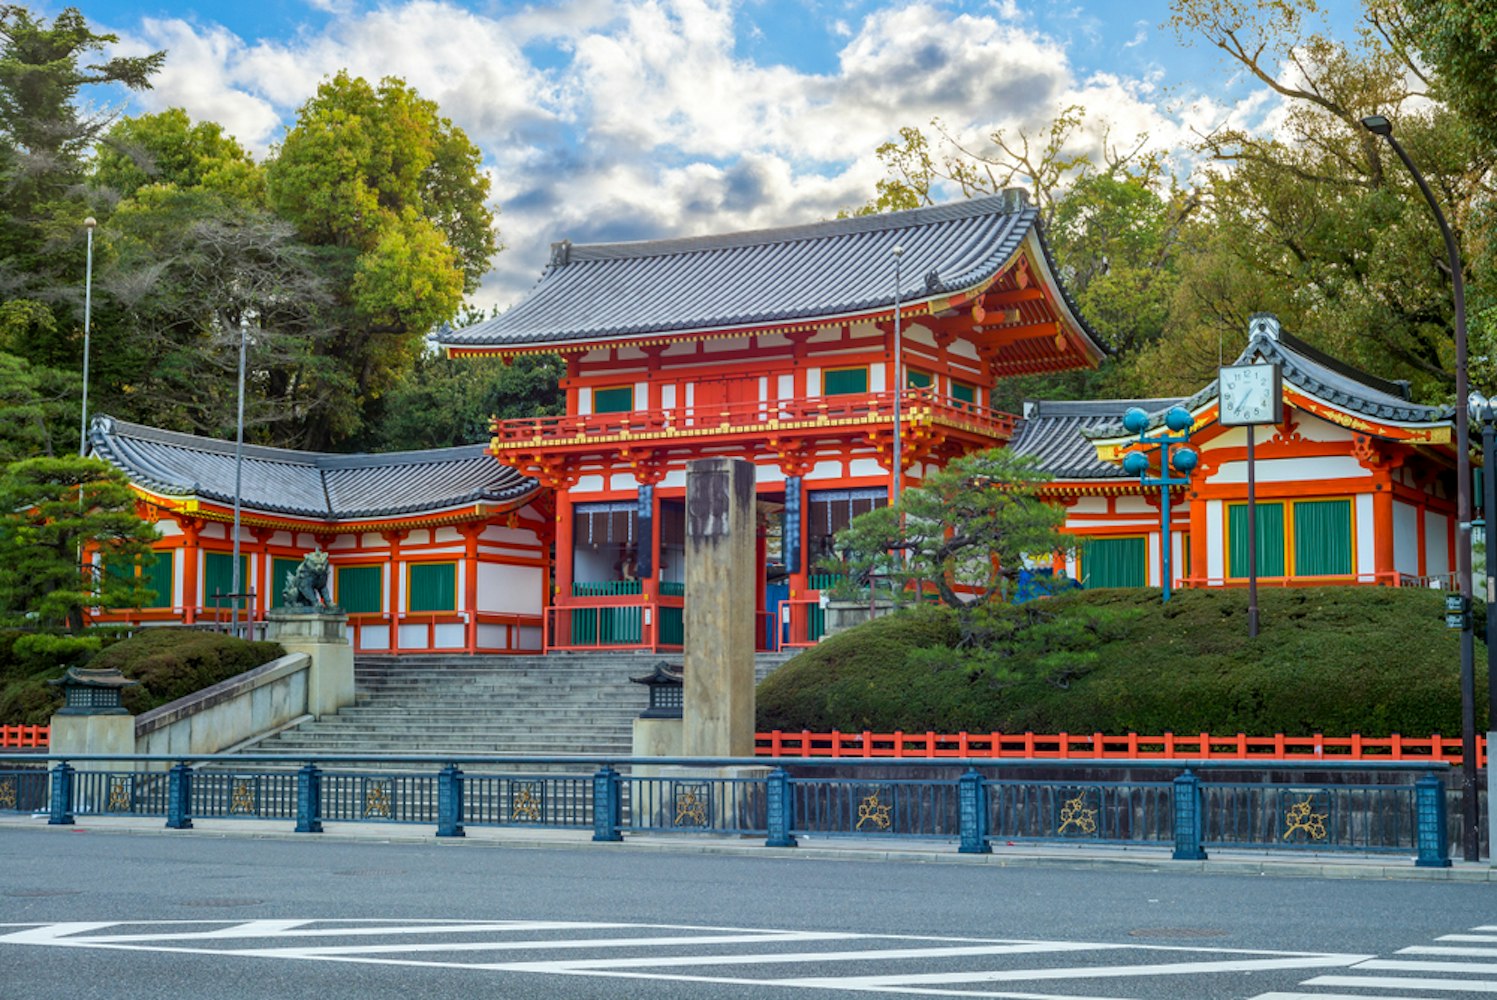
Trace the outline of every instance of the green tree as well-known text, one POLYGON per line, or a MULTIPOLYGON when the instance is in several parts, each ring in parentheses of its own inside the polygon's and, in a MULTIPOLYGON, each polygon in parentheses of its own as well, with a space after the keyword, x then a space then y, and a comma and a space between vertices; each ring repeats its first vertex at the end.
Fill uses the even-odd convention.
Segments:
POLYGON ((9 617, 24 616, 46 625, 64 625, 77 634, 84 626, 84 609, 92 606, 137 607, 149 596, 133 573, 117 571, 148 557, 155 531, 136 514, 136 499, 123 473, 100 460, 67 457, 27 459, 9 464, 0 473, 0 609, 9 617), (86 553, 81 567, 79 551, 86 553))
POLYGON ((71 440, 69 433, 77 430, 76 380, 54 370, 31 365, 24 358, 0 350, 0 466, 25 459, 66 453, 71 440))
POLYGON ((566 366, 556 354, 526 355, 508 361, 486 357, 450 358, 428 352, 382 399, 378 419, 371 422, 371 435, 361 440, 361 447, 377 451, 428 449, 478 443, 489 440, 491 418, 507 419, 564 413, 564 397, 557 386, 566 366))
POLYGON ((321 355, 337 359, 346 377, 319 383, 314 391, 337 402, 319 420, 306 423, 302 444, 316 449, 359 433, 367 409, 418 362, 427 332, 457 314, 464 293, 473 291, 498 246, 491 213, 487 210, 488 180, 479 170, 480 154, 463 132, 402 81, 387 77, 377 86, 342 72, 320 85, 317 95, 306 103, 268 168, 268 194, 277 213, 294 224, 301 238, 317 248, 336 300, 324 318, 332 334, 316 348, 321 355))
POLYGON ((964 637, 972 637, 982 607, 1006 598, 1027 556, 1051 554, 1069 547, 1070 542, 1060 531, 1065 512, 1039 499, 1038 486, 1049 478, 1032 459, 1001 448, 965 455, 924 479, 920 486, 902 490, 898 503, 861 514, 836 536, 835 543, 854 577, 874 573, 892 579, 898 593, 932 587, 944 603, 958 610, 964 637))
POLYGON ((90 178, 93 185, 124 199, 134 198, 148 185, 169 185, 177 189, 199 189, 217 192, 246 204, 265 204, 265 180, 263 168, 256 164, 247 151, 216 122, 192 122, 185 110, 174 108, 162 112, 118 120, 106 133, 95 149, 90 178))
POLYGON ((53 315, 52 323, 36 325, 34 333, 47 335, 30 344, 27 354, 33 361, 73 367, 79 358, 84 229, 82 223, 92 210, 79 193, 85 153, 112 120, 114 111, 83 112, 78 105, 80 87, 97 84, 120 84, 133 90, 145 89, 165 58, 162 52, 140 57, 116 57, 92 64, 85 61, 119 39, 114 35, 94 33, 76 8, 67 8, 48 23, 20 5, 0 4, 0 206, 0 301, 27 300, 42 303, 53 315))

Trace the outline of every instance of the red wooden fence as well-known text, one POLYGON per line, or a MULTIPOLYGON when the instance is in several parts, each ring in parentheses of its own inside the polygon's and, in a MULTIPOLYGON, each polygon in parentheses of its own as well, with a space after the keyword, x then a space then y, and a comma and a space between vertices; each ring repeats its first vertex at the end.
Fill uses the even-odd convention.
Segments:
POLYGON ((0 725, 0 749, 31 749, 46 750, 49 746, 50 727, 41 725, 0 725))
MULTIPOLYGON (((1462 747, 1459 738, 1363 737, 1290 736, 1252 737, 1241 734, 1228 735, 1166 733, 1160 736, 1085 734, 1047 734, 959 733, 789 732, 777 731, 756 733, 756 755, 771 757, 934 758, 1242 759, 1247 760, 1432 760, 1460 763, 1462 747)), ((1486 767, 1485 736, 1477 734, 1477 766, 1486 767)))

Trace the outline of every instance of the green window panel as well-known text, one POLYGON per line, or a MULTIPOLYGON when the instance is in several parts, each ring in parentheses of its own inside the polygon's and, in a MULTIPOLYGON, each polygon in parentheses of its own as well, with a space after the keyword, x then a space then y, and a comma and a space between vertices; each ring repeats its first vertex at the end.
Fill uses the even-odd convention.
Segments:
POLYGON ((408 609, 413 612, 456 611, 456 563, 428 563, 423 564, 412 564, 409 569, 408 609))
POLYGON ((1295 567, 1295 576, 1350 575, 1353 570, 1351 515, 1351 500, 1299 501, 1293 504, 1295 567))
POLYGON ((823 391, 824 395, 859 394, 868 392, 868 369, 858 368, 826 370, 823 374, 823 391))
POLYGON ((288 574, 294 575, 301 563, 301 559, 289 557, 274 557, 272 561, 272 569, 269 586, 269 605, 274 606, 279 606, 285 603, 284 594, 287 587, 287 580, 288 574))
POLYGON ((951 382, 951 397, 956 401, 975 405, 977 400, 977 390, 975 386, 958 382, 951 382))
POLYGON ((154 552, 153 557, 143 560, 141 568, 141 584, 152 592, 152 598, 143 606, 149 608, 171 608, 173 604, 173 588, 174 552, 170 550, 154 552))
POLYGON ((918 370, 906 369, 906 386, 912 388, 930 388, 934 382, 933 374, 918 370))
MULTIPOLYGON (((1285 530, 1284 507, 1282 502, 1260 503, 1256 504, 1257 521, 1256 528, 1257 572, 1260 577, 1280 577, 1285 575, 1285 530)), ((1229 554, 1228 577, 1243 578, 1248 576, 1247 504, 1234 504, 1229 507, 1229 554)))
POLYGON ((1080 568, 1086 589, 1116 587, 1140 587, 1148 585, 1147 539, 1142 537, 1088 539, 1083 544, 1080 568))
POLYGON ((375 565, 338 567, 335 572, 335 586, 334 599, 346 613, 377 613, 383 611, 383 578, 382 567, 375 565))
POLYGON ((599 597, 635 595, 642 594, 642 580, 620 580, 618 581, 574 581, 572 587, 572 597, 599 597))
POLYGON ((659 643, 666 645, 684 645, 684 623, 683 608, 664 606, 659 608, 660 623, 659 643))
POLYGON ((593 394, 593 412, 599 414, 629 412, 634 410, 634 388, 630 386, 617 387, 596 389, 593 394))
MULTIPOLYGON (((233 581, 233 558, 231 553, 207 552, 204 556, 204 568, 201 603, 204 607, 213 607, 213 597, 215 593, 226 595, 234 592, 233 581)), ((240 555, 240 593, 247 593, 251 589, 250 560, 248 555, 240 555)), ((227 609, 230 603, 223 601, 222 606, 227 609)))

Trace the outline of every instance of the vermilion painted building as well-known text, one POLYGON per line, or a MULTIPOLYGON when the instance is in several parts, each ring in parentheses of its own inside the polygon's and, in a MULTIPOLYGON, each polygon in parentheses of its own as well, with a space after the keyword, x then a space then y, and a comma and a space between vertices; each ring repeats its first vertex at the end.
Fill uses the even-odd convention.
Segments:
POLYGON ((853 515, 889 502, 896 393, 902 410, 901 473, 909 484, 959 454, 1008 442, 1015 418, 988 407, 995 382, 1009 376, 1096 365, 1104 351, 1061 287, 1035 210, 1017 193, 920 210, 723 236, 590 246, 557 243, 541 280, 521 302, 494 319, 447 335, 442 346, 453 355, 558 352, 566 359, 567 416, 496 422, 491 449, 498 460, 555 491, 556 591, 547 623, 549 645, 568 647, 629 642, 658 646, 680 644, 686 462, 729 454, 756 465, 760 508, 761 613, 771 618, 784 601, 792 633, 811 628, 818 560, 831 552, 831 538, 853 515), (896 296, 901 329, 896 357, 896 296))
MULTIPOLYGON (((277 598, 285 572, 317 544, 332 555, 335 598, 348 609, 360 649, 400 651, 624 647, 673 648, 682 644, 685 464, 698 457, 737 456, 755 464, 758 487, 761 645, 815 641, 819 634, 820 561, 853 515, 887 503, 893 482, 895 409, 899 407, 901 483, 911 485, 960 454, 1001 444, 1035 456, 1054 477, 1044 493, 1067 510, 1066 528, 1079 543, 1054 563, 1086 586, 1159 585, 1159 492, 1122 473, 1121 458, 1134 445, 1120 423, 1134 404, 1155 416, 1178 402, 1193 413, 1200 464, 1188 485, 1171 493, 1173 583, 1198 586, 1238 585, 1245 575, 1245 430, 1218 425, 1215 382, 1186 399, 1036 402, 1016 417, 989 407, 999 379, 1098 364, 1104 349, 1061 287, 1037 213, 1017 193, 913 211, 722 236, 587 246, 559 243, 534 290, 502 316, 445 335, 443 347, 454 356, 557 352, 566 360, 566 415, 496 422, 489 445, 374 457, 246 448, 242 545, 258 615, 277 598)), ((1439 584, 1454 564, 1452 411, 1411 403, 1407 386, 1360 372, 1322 354, 1258 316, 1239 362, 1282 366, 1285 422, 1258 430, 1260 574, 1269 583, 1439 584)), ((158 606, 106 617, 192 622, 212 612, 212 595, 230 590, 233 445, 100 418, 93 426, 93 450, 125 470, 162 537, 150 576, 158 606)))

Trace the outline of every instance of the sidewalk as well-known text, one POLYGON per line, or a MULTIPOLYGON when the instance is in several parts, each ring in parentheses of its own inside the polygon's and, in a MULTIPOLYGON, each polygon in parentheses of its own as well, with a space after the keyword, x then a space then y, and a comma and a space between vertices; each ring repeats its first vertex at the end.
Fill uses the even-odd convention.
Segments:
POLYGON ((193 830, 168 830, 160 817, 82 817, 71 826, 49 826, 45 815, 0 814, 0 830, 19 828, 55 831, 60 834, 86 833, 286 840, 311 842, 434 845, 453 848, 576 849, 666 852, 800 860, 879 861, 985 865, 1005 867, 1108 868, 1167 873, 1472 882, 1497 882, 1497 867, 1453 860, 1451 868, 1417 868, 1411 856, 1300 852, 1282 854, 1236 850, 1213 850, 1205 861, 1172 861, 1168 846, 1113 847, 1092 845, 994 843, 991 855, 959 854, 955 841, 889 841, 873 838, 800 837, 798 848, 766 848, 761 838, 700 835, 627 834, 621 843, 594 843, 589 830, 556 830, 468 826, 463 838, 437 838, 429 824, 326 822, 322 834, 295 833, 291 821, 195 819, 193 830))

